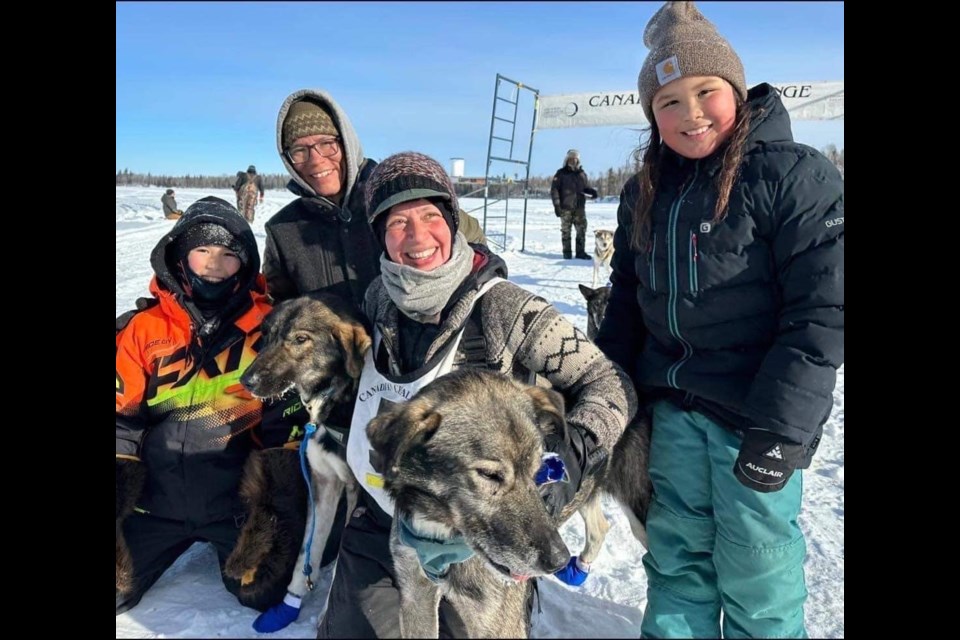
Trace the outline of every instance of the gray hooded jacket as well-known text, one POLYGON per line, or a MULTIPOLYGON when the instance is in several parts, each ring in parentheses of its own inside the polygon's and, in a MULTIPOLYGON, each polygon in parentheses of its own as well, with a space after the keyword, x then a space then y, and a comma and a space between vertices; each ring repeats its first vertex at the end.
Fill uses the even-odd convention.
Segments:
POLYGON ((363 183, 376 163, 365 158, 358 138, 347 115, 325 91, 304 89, 289 94, 280 108, 276 128, 277 151, 292 178, 286 187, 299 197, 275 214, 265 225, 266 241, 263 269, 269 294, 277 302, 316 290, 324 290, 361 305, 367 285, 379 274, 379 248, 369 228, 363 200, 363 183), (317 194, 310 185, 299 176, 284 154, 282 144, 282 126, 291 105, 306 97, 322 104, 330 114, 340 134, 346 177, 339 204, 317 194))

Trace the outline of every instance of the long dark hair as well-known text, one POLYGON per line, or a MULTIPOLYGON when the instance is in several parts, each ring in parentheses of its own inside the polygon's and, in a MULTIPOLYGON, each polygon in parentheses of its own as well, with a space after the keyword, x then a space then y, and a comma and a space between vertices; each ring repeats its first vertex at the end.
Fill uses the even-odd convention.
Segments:
MULTIPOLYGON (((636 251, 646 251, 650 249, 651 233, 651 210, 659 182, 661 154, 663 145, 656 122, 651 122, 647 139, 633 153, 634 161, 643 164, 638 172, 640 193, 633 214, 633 231, 631 239, 631 248, 636 251)), ((712 221, 716 224, 722 221, 726 216, 732 189, 738 176, 751 120, 750 109, 738 101, 737 116, 732 133, 722 149, 721 168, 715 179, 717 198, 712 221)))

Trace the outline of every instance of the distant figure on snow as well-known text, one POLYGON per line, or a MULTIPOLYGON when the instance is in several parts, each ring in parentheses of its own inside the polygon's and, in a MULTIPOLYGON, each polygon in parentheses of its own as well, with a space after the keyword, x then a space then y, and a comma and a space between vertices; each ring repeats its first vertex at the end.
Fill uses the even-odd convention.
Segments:
POLYGON ((238 172, 237 180, 234 185, 234 189, 237 194, 238 202, 238 209, 247 221, 251 224, 254 220, 258 193, 260 203, 264 198, 264 192, 262 179, 257 173, 255 165, 250 165, 246 172, 238 172))
POLYGON ((183 212, 178 209, 175 197, 175 192, 172 188, 168 188, 165 193, 161 196, 161 200, 163 209, 164 217, 170 220, 178 220, 181 216, 183 212))

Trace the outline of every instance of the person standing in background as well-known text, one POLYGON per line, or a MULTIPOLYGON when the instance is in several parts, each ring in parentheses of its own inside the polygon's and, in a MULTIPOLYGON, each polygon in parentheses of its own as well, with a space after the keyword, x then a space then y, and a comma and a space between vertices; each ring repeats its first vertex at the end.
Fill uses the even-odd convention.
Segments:
MULTIPOLYGON (((250 223, 254 222, 255 210, 259 197, 259 202, 262 202, 264 198, 264 191, 262 179, 258 174, 254 165, 250 165, 244 175, 244 181, 237 190, 239 204, 238 209, 247 221, 250 223)), ((238 173, 238 183, 240 178, 238 173)))
POLYGON ((569 149, 566 155, 563 167, 556 172, 551 187, 551 196, 556 216, 561 218, 561 234, 563 258, 568 259, 574 257, 571 251, 571 225, 576 228, 576 249, 575 258, 580 259, 592 259, 585 251, 585 244, 587 225, 585 210, 586 195, 594 199, 597 195, 597 191, 589 186, 586 174, 580 164, 580 153, 575 149, 569 149))
POLYGON ((168 188, 165 193, 161 196, 161 200, 164 217, 169 220, 176 220, 181 217, 182 213, 178 208, 175 198, 175 192, 172 188, 168 188))

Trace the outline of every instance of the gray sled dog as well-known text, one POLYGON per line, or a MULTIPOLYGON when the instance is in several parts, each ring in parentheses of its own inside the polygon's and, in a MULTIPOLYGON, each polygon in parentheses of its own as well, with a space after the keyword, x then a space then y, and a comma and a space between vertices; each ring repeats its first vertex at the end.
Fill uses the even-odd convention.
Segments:
MULTIPOLYGON (((262 344, 257 357, 241 378, 241 382, 254 396, 262 398, 279 397, 291 389, 296 389, 317 430, 307 444, 306 456, 311 470, 316 526, 311 545, 310 566, 317 567, 331 530, 340 497, 346 489, 348 513, 352 512, 356 502, 358 488, 345 460, 321 443, 326 429, 322 424, 335 403, 351 400, 361 371, 364 356, 371 344, 369 335, 357 312, 339 297, 323 293, 314 293, 280 303, 263 319, 262 344)), ((268 584, 278 576, 289 576, 291 567, 303 567, 311 521, 305 508, 306 492, 297 456, 288 449, 269 449, 252 454, 246 466, 240 493, 248 505, 249 513, 236 547, 227 561, 225 569, 229 575, 241 580, 242 601, 270 605, 249 590, 275 592, 275 585, 268 584)), ((295 570, 286 590, 302 598, 312 585, 303 571, 295 570)))
POLYGON ((437 638, 439 630, 438 605, 442 594, 455 607, 469 637, 527 637, 526 606, 534 588, 529 578, 550 574, 565 566, 570 554, 556 528, 577 510, 586 521, 586 546, 581 556, 588 563, 596 558, 609 527, 600 508, 600 492, 608 492, 623 506, 637 539, 646 544, 644 524, 652 490, 648 476, 649 424, 646 420, 629 425, 604 469, 584 480, 582 489, 556 522, 549 516, 533 478, 540 466, 545 434, 566 429, 563 398, 555 391, 521 384, 497 372, 464 368, 434 380, 408 402, 391 408, 368 423, 367 434, 384 472, 385 488, 396 502, 390 544, 400 590, 400 628, 403 638, 437 638), (416 551, 401 541, 401 527, 438 541, 461 537, 474 553, 468 560, 450 565, 435 584, 423 571, 416 551))
POLYGON ((607 275, 608 279, 612 268, 611 263, 614 252, 614 244, 613 246, 614 234, 613 230, 595 230, 595 244, 593 256, 593 281, 592 285, 595 289, 598 285, 599 271, 601 266, 606 267, 607 275))
POLYGON ((598 334, 599 327, 604 317, 609 300, 611 290, 610 287, 605 286, 593 289, 581 284, 578 285, 580 291, 587 303, 587 315, 588 319, 587 336, 590 340, 595 340, 598 334))

